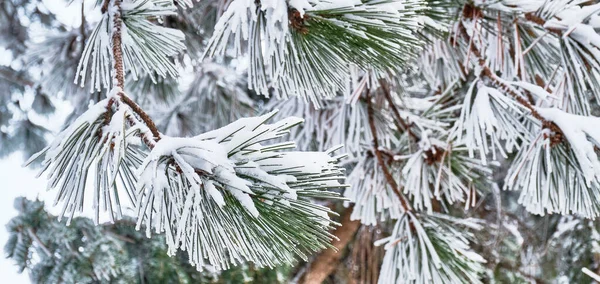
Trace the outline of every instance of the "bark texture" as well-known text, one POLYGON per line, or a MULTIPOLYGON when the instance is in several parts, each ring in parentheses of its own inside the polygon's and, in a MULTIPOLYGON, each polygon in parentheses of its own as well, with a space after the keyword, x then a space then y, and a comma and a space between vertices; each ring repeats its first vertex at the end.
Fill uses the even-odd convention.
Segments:
POLYGON ((330 274, 334 272, 338 265, 346 247, 354 237, 360 226, 360 221, 356 220, 351 222, 350 218, 353 208, 352 206, 343 211, 341 222, 342 226, 337 228, 335 234, 338 239, 333 241, 332 244, 337 250, 330 248, 322 251, 311 264, 299 282, 300 283, 311 284, 316 283, 314 284, 322 283, 330 274))

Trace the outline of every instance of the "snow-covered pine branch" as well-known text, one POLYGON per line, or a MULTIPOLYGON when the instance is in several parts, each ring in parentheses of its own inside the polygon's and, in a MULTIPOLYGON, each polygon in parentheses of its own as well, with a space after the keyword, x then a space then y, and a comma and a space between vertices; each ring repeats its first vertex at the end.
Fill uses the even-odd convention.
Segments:
POLYGON ((491 152, 493 160, 496 160, 496 154, 500 153, 504 158, 516 148, 518 149, 520 143, 524 138, 524 133, 528 132, 524 124, 524 110, 513 100, 494 88, 487 87, 481 80, 475 79, 467 91, 464 100, 460 116, 455 127, 457 132, 457 141, 464 143, 469 150, 469 156, 473 159, 475 150, 477 151, 483 165, 487 165, 487 157, 491 152))
POLYGON ((369 226, 373 226, 389 218, 393 219, 397 219, 403 214, 401 202, 389 187, 377 163, 376 158, 371 155, 367 157, 359 160, 352 171, 348 176, 347 181, 351 186, 344 191, 344 196, 349 200, 345 202, 345 206, 353 205, 353 209, 351 217, 352 220, 360 220, 362 224, 369 226))
POLYGON ((479 274, 484 270, 482 264, 487 262, 470 248, 470 242, 473 238, 473 233, 468 231, 482 229, 479 220, 467 219, 459 219, 437 213, 428 215, 405 212, 396 222, 390 236, 376 241, 375 245, 383 245, 386 250, 380 274, 379 283, 433 283, 437 284, 446 283, 481 283, 479 274))
POLYGON ((416 34, 423 26, 423 18, 418 13, 425 8, 425 3, 419 0, 365 1, 297 1, 273 0, 257 2, 246 0, 234 0, 217 23, 205 55, 209 57, 222 56, 231 45, 236 56, 247 54, 249 59, 248 82, 250 88, 263 95, 270 95, 269 89, 274 87, 276 96, 284 98, 298 94, 319 107, 321 98, 331 98, 338 91, 345 91, 351 65, 356 65, 365 70, 372 68, 382 71, 392 71, 396 68, 405 64, 415 55, 423 41, 416 34))
POLYGON ((425 132, 419 143, 417 151, 404 157, 396 157, 406 159, 401 172, 404 194, 411 199, 416 210, 432 213, 434 209, 433 203, 441 201, 445 204, 464 203, 467 208, 476 204, 477 189, 488 183, 491 175, 492 171, 478 160, 465 155, 467 148, 462 145, 455 145, 432 138, 425 132))
POLYGON ((139 134, 139 128, 132 128, 126 127, 126 117, 134 115, 127 109, 122 109, 111 115, 108 110, 110 107, 108 98, 91 107, 67 128, 57 135, 54 141, 42 151, 31 157, 27 164, 40 157, 44 157, 42 164, 43 168, 40 172, 48 171, 48 189, 59 189, 53 205, 63 203, 60 217, 68 217, 68 224, 76 212, 82 212, 84 208, 84 200, 87 187, 93 182, 93 194, 91 207, 95 213, 94 221, 98 224, 100 211, 107 211, 111 221, 121 217, 121 199, 117 193, 116 184, 123 184, 130 202, 135 201, 135 170, 146 155, 136 147, 138 143, 132 143, 131 139, 139 134))
POLYGON ((121 217, 121 203, 126 195, 138 214, 138 230, 144 223, 148 236, 153 227, 160 233, 164 232, 170 252, 174 254, 178 248, 188 251, 190 262, 202 270, 206 264, 219 270, 250 261, 261 267, 293 262, 296 255, 306 258, 308 253, 325 248, 333 236, 328 232, 334 224, 329 218, 330 208, 312 203, 311 198, 336 198, 338 194, 327 190, 343 187, 344 171, 336 165, 343 156, 332 157, 330 153, 281 151, 295 148, 295 143, 271 141, 287 134, 289 129, 303 122, 297 118, 287 118, 272 125, 264 124, 275 112, 259 117, 242 119, 222 128, 189 138, 175 138, 162 135, 155 142, 147 143, 154 138, 137 113, 124 102, 125 95, 117 88, 108 98, 93 106, 66 129, 60 133, 52 144, 31 159, 44 156, 43 171, 48 171, 49 189, 58 189, 56 203, 62 203, 62 214, 71 220, 75 213, 91 207, 95 212, 95 220, 98 224, 101 211, 107 211, 111 221, 121 217), (90 184, 93 188, 93 194, 87 190, 90 184), (152 150, 147 151, 144 143, 152 150))
POLYGON ((325 190, 342 187, 343 171, 335 165, 340 157, 331 157, 328 153, 310 152, 278 152, 295 146, 287 142, 263 146, 259 144, 282 136, 303 120, 296 118, 289 118, 270 125, 264 123, 275 114, 271 113, 260 117, 241 119, 223 128, 190 138, 162 138, 141 166, 138 196, 144 196, 138 202, 138 227, 145 222, 148 233, 153 225, 158 232, 165 232, 170 251, 174 254, 178 247, 189 252, 190 261, 201 269, 206 263, 221 270, 249 260, 261 267, 293 262, 294 256, 299 255, 305 258, 308 252, 323 249, 332 236, 326 231, 331 228, 328 208, 310 202, 309 197, 335 198, 336 194, 325 190))
MULTIPOLYGON (((83 51, 80 69, 24 77, 7 67, 0 68, 0 86, 13 90, 15 83, 5 83, 7 78, 21 83, 22 92, 37 92, 32 108, 49 109, 50 105, 39 89, 61 89, 60 77, 78 74, 78 82, 94 89, 108 89, 114 84, 138 96, 129 97, 117 89, 78 119, 43 153, 45 171, 63 209, 62 216, 70 219, 78 211, 92 207, 97 222, 126 214, 120 208, 133 204, 139 229, 164 235, 171 255, 182 249, 199 269, 221 270, 250 261, 261 267, 271 267, 328 246, 334 234, 347 234, 331 245, 342 249, 349 243, 353 253, 341 253, 333 261, 327 249, 309 267, 326 258, 326 268, 353 263, 348 255, 367 250, 374 252, 368 266, 380 268, 372 241, 352 241, 357 219, 385 236, 386 252, 379 282, 501 282, 506 279, 551 279, 555 272, 564 276, 565 267, 542 276, 549 253, 527 244, 543 234, 532 228, 532 219, 515 210, 516 194, 502 194, 494 181, 521 192, 518 202, 532 213, 574 214, 575 224, 591 224, 580 216, 595 218, 600 212, 598 143, 597 118, 588 116, 598 112, 599 75, 598 4, 578 0, 512 1, 330 0, 203 1, 193 8, 191 0, 177 1, 187 9, 177 9, 171 0, 111 0, 104 3, 105 12, 97 29, 65 32, 59 37, 46 37, 30 57, 62 69, 83 51), (344 187, 338 159, 326 150, 343 143, 350 157, 342 165, 351 172, 343 201, 348 231, 331 231, 337 224, 328 218, 330 211, 312 198, 328 198, 327 207, 339 209, 342 202, 329 202, 339 197, 327 189, 344 187), (468 244, 475 235, 482 242, 472 247, 490 262, 483 268, 468 244), (529 256, 541 270, 526 276, 523 266, 529 256), (292 152, 292 143, 277 141, 288 131, 300 150, 318 152, 292 152), (173 63, 186 44, 189 49, 181 56, 186 66, 173 63), (59 64, 48 53, 70 54, 59 64), (255 112, 267 115, 227 123, 255 112), (480 224, 487 228, 473 235, 463 228, 476 229, 480 224), (287 116, 304 117, 306 125, 290 128, 300 121, 287 116), (285 98, 297 95, 289 100, 266 99, 255 94, 285 98), (465 216, 482 217, 486 222, 473 222, 465 216), (497 281, 497 276, 508 269, 510 275, 497 281), (212 62, 202 61, 203 57, 219 58, 212 62), (155 128, 150 116, 160 118, 155 128), (84 49, 80 38, 90 39, 84 49), (515 256, 497 252, 507 249, 515 256), (222 126, 213 132, 192 136, 222 126)), ((14 132, 33 144, 42 142, 44 133, 33 133, 26 96, 14 98, 0 97, 0 151, 19 147, 5 142, 14 132), (17 115, 9 118, 1 115, 6 108, 17 115)), ((544 218, 556 240, 573 228, 557 215, 544 218)), ((22 233, 22 243, 32 243, 31 236, 22 233)), ((570 258, 590 257, 579 250, 570 258)), ((545 234, 540 244, 551 250, 545 234)), ((88 95, 77 98, 79 102, 90 100, 88 95)), ((97 91, 94 102, 105 95, 97 91)), ((63 93, 75 93, 69 87, 63 93)))
MULTIPOLYGON (((547 10, 543 13, 537 13, 542 17, 548 20, 543 24, 544 28, 558 34, 560 42, 561 64, 565 69, 567 90, 564 94, 569 97, 567 104, 578 113, 586 115, 590 115, 591 107, 585 98, 591 93, 598 99, 600 92, 600 35, 596 31, 600 26, 600 4, 596 4, 584 6, 577 5, 579 1, 566 1, 565 5, 557 7, 561 10, 551 12, 547 10)), ((549 2, 546 6, 551 6, 549 2)))
POLYGON ((82 87, 86 84, 86 80, 90 80, 91 91, 113 88, 111 79, 113 72, 113 42, 114 18, 119 17, 123 23, 120 29, 122 54, 125 70, 130 72, 135 81, 143 74, 152 78, 157 75, 163 77, 169 76, 177 77, 179 71, 172 57, 185 50, 184 36, 181 31, 155 24, 150 19, 158 20, 162 17, 176 14, 176 8, 172 1, 152 0, 124 0, 118 8, 112 4, 112 0, 97 26, 88 39, 79 63, 76 74, 75 83, 79 83, 82 87))
POLYGON ((555 108, 538 108, 537 110, 543 117, 556 124, 560 129, 562 133, 553 133, 550 129, 544 128, 528 146, 521 149, 506 178, 506 189, 521 189, 520 203, 533 213, 542 215, 546 213, 575 214, 594 219, 600 215, 600 199, 598 194, 600 190, 600 164, 596 150, 600 142, 600 133, 598 129, 600 118, 589 116, 581 116, 567 113, 555 108), (556 140, 556 135, 562 135, 566 141, 562 142, 556 140))

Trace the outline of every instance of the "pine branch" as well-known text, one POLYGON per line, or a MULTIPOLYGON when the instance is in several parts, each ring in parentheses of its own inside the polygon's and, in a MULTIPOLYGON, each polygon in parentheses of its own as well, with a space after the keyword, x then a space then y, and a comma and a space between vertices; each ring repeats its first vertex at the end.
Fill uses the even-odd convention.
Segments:
POLYGON ((186 48, 184 43, 185 37, 181 31, 156 24, 152 19, 176 14, 177 8, 172 2, 159 0, 145 1, 135 1, 126 5, 121 5, 121 0, 104 2, 103 7, 106 7, 100 22, 90 34, 77 67, 75 81, 83 87, 88 79, 92 90, 110 89, 123 86, 125 72, 129 72, 134 81, 141 76, 148 76, 156 83, 156 76, 167 77, 165 76, 178 77, 179 71, 173 58, 186 48), (120 60, 114 61, 114 56, 120 60), (118 46, 120 50, 114 47, 118 46))
MULTIPOLYGON (((149 129, 152 134, 154 139, 152 141, 145 141, 148 146, 149 146, 151 150, 154 146, 155 142, 158 142, 161 138, 160 133, 155 123, 150 117, 143 109, 127 96, 122 92, 119 94, 121 101, 131 108, 140 118, 149 129)), ((132 121, 133 124, 137 123, 136 121, 132 121)))
POLYGON ((116 86, 124 90, 124 69, 122 49, 121 42, 122 44, 122 36, 121 31, 123 24, 121 16, 121 0, 113 0, 113 6, 115 9, 113 23, 112 40, 113 64, 113 86, 116 86))
MULTIPOLYGON (((532 116, 536 119, 541 122, 544 127, 553 131, 556 135, 555 143, 562 140, 561 131, 555 124, 541 116, 532 104, 525 98, 519 94, 510 86, 509 86, 502 80, 487 66, 486 61, 481 52, 475 45, 472 39, 469 35, 466 28, 461 20, 458 21, 459 31, 459 35, 463 37, 469 44, 469 50, 476 58, 481 70, 479 75, 487 78, 492 82, 511 96, 520 104, 529 110, 532 116)), ((463 14, 463 18, 475 21, 477 19, 473 17, 478 13, 470 12, 466 12, 472 9, 478 9, 471 6, 471 4, 464 5, 463 14)))
MULTIPOLYGON (((114 20, 114 27, 112 36, 113 66, 113 84, 123 90, 125 86, 124 79, 124 69, 122 49, 122 35, 121 31, 123 24, 121 16, 121 0, 114 0, 113 4, 115 9, 114 20)), ((146 145, 151 149, 154 147, 155 143, 160 140, 160 134, 156 125, 149 115, 123 92, 119 92, 117 95, 121 101, 132 109, 142 120, 144 124, 148 127, 152 134, 154 139, 150 140, 143 135, 143 139, 146 145)), ((133 125, 140 123, 131 117, 128 117, 129 122, 133 125)), ((104 8, 107 7, 110 0, 106 0, 102 9, 104 13, 109 10, 104 8)), ((107 117, 111 117, 110 108, 112 104, 112 97, 109 101, 109 112, 107 112, 107 117)))
POLYGON ((388 84, 385 79, 379 79, 379 82, 382 89, 385 97, 388 102, 390 108, 391 108, 392 112, 395 117, 394 123, 401 125, 399 126, 397 125, 398 129, 401 130, 407 131, 410 136, 415 140, 413 141, 419 141, 419 137, 412 131, 411 126, 404 121, 399 112, 395 104, 390 91, 388 84))
POLYGON ((391 174, 388 169, 383 156, 379 148, 379 144, 377 132, 374 119, 374 112, 372 103, 371 98, 370 90, 366 90, 366 98, 368 114, 369 127, 373 137, 373 149, 379 166, 383 172, 385 178, 387 182, 400 201, 404 211, 412 211, 412 209, 405 198, 402 194, 399 189, 400 188, 391 174))

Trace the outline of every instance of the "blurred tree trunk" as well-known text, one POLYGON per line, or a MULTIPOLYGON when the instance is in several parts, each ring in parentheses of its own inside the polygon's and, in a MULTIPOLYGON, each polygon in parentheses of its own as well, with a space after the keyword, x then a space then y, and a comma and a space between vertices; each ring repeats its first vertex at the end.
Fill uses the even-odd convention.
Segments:
POLYGON ((330 248, 322 251, 314 260, 301 278, 299 283, 313 284, 314 283, 321 283, 333 272, 334 272, 339 263, 345 248, 354 237, 355 234, 360 226, 360 220, 351 221, 350 217, 353 209, 353 205, 344 211, 341 217, 341 227, 336 228, 335 235, 339 240, 332 240, 332 245, 337 249, 335 250, 330 248))

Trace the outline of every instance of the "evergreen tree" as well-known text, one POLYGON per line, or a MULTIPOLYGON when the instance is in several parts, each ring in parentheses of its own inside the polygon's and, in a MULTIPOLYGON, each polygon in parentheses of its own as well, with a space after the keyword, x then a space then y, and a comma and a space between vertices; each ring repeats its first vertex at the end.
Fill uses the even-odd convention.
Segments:
MULTIPOLYGON (((219 274, 241 265, 262 269, 294 264, 288 280, 301 282, 446 283, 592 281, 581 269, 599 270, 598 232, 593 221, 600 213, 600 139, 598 109, 600 89, 600 5, 594 1, 552 0, 521 1, 339 0, 200 0, 113 0, 82 2, 81 28, 61 27, 55 17, 34 0, 1 2, 2 28, 7 30, 0 43, 10 54, 11 64, 0 69, 0 85, 9 95, 0 97, 0 140, 4 154, 17 150, 32 152, 45 143, 48 130, 34 119, 39 114, 53 113, 57 100, 69 100, 75 109, 65 128, 28 162, 40 161, 62 214, 71 227, 90 228, 74 215, 89 208, 96 231, 130 219, 132 227, 166 243, 167 255, 184 256, 200 273, 189 277, 203 277, 206 270, 219 274), (40 38, 31 37, 34 28, 49 32, 40 38), (94 12, 98 21, 87 21, 94 12)), ((72 264, 93 279, 127 279, 86 264, 72 264)), ((28 255, 9 243, 8 252, 23 268, 32 267, 28 255)), ((34 243, 33 235, 10 228, 21 242, 34 243)), ((34 247, 42 253, 52 250, 39 243, 34 247)), ((130 254, 117 261, 133 261, 130 254)))

